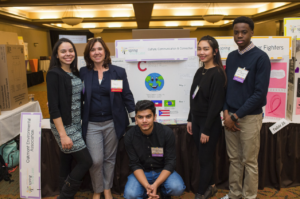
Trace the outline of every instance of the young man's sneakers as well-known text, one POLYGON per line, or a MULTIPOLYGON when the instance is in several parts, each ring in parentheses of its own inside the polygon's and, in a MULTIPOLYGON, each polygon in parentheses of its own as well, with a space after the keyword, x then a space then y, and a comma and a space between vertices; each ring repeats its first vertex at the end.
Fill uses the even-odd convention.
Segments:
MULTIPOLYGON (((223 197, 219 199, 232 199, 227 195, 229 194, 226 195, 223 197)), ((239 199, 243 199, 241 198, 243 197, 239 198, 239 199)))

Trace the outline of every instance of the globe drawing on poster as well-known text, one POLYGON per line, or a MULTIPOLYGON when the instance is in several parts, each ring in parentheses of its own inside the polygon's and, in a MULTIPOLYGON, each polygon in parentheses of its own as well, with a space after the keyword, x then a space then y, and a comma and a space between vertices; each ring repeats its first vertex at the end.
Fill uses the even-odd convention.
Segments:
POLYGON ((145 84, 146 88, 150 91, 160 91, 164 86, 164 78, 158 73, 152 73, 148 75, 145 80, 145 84))

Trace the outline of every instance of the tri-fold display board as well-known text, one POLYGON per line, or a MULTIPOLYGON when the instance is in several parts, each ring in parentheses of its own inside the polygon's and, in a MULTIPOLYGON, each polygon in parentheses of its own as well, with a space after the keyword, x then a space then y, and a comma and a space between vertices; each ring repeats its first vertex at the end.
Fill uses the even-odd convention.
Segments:
POLYGON ((292 45, 292 57, 290 61, 289 73, 288 86, 288 92, 287 113, 287 118, 291 120, 292 120, 293 123, 300 123, 300 75, 299 71, 300 65, 300 18, 285 18, 284 21, 284 32, 285 36, 290 36, 293 38, 292 45))
MULTIPOLYGON (((158 121, 165 123, 185 123, 187 119, 189 110, 189 97, 190 89, 194 75, 199 66, 199 60, 197 56, 197 42, 196 38, 182 38, 180 39, 147 39, 125 40, 118 40, 115 42, 116 58, 112 59, 113 64, 125 68, 128 76, 129 84, 134 96, 135 101, 147 99, 156 102, 158 121)), ((271 60, 271 74, 269 90, 267 98, 267 104, 264 110, 265 122, 273 122, 286 117, 287 89, 289 60, 291 57, 291 37, 253 37, 252 40, 255 45, 267 53, 271 60)), ((237 47, 232 37, 216 37, 220 46, 221 58, 225 61, 229 53, 237 49, 237 47)))

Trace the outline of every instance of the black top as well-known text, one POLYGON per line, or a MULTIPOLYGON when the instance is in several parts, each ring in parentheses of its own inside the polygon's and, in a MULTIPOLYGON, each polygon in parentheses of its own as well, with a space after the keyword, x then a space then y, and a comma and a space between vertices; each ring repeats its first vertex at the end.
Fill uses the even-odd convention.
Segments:
POLYGON ((93 71, 92 90, 91 102, 90 106, 89 121, 94 122, 104 122, 113 119, 111 108, 110 96, 111 88, 111 83, 110 72, 108 71, 103 72, 103 78, 101 83, 99 86, 98 71, 93 71))
POLYGON ((64 125, 70 125, 72 120, 71 112, 72 98, 72 77, 65 72, 64 70, 59 67, 55 67, 48 71, 46 78, 47 83, 47 87, 48 105, 50 117, 50 122, 53 123, 53 119, 55 119, 61 117, 64 125))
POLYGON ((245 54, 240 55, 237 50, 230 53, 226 61, 226 72, 228 79, 228 87, 226 95, 226 101, 223 109, 231 112, 236 113, 239 118, 242 118, 247 115, 254 115, 262 113, 262 107, 266 105, 266 98, 268 91, 269 82, 270 78, 271 66, 270 60, 267 54, 263 51, 256 47, 244 53, 245 54), (249 71, 243 83, 238 82, 233 79, 238 67, 243 68, 249 71))
POLYGON ((226 90, 225 83, 225 74, 220 68, 216 67, 208 69, 204 69, 204 67, 202 67, 197 70, 191 87, 190 96, 190 111, 188 119, 190 123, 192 119, 192 115, 202 117, 207 117, 206 122, 204 128, 204 132, 200 132, 208 136, 210 135, 210 131, 216 117, 220 117, 220 113, 222 109, 225 99, 225 94, 226 90), (198 85, 199 89, 193 100, 192 96, 198 85))
POLYGON ((133 171, 141 169, 147 172, 152 171, 159 172, 163 170, 167 170, 172 173, 174 171, 176 163, 175 138, 173 131, 168 127, 156 122, 155 121, 154 126, 152 133, 148 136, 142 133, 140 129, 137 125, 131 128, 125 135, 124 142, 127 153, 130 161, 129 165, 133 171), (163 157, 152 157, 151 147, 163 147, 163 157))

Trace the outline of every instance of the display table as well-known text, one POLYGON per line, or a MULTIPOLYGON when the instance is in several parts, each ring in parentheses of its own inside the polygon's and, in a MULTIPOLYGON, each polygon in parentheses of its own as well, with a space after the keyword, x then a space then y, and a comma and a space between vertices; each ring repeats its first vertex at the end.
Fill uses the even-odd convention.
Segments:
MULTIPOLYGON (((264 123, 261 130, 261 145, 259 155, 259 188, 270 187, 278 189, 286 187, 296 186, 300 186, 300 124, 291 124, 284 128, 274 135, 267 129, 274 124, 268 123, 264 123)), ((198 179, 200 168, 197 155, 196 147, 192 138, 186 131, 186 125, 171 125, 170 127, 174 132, 176 139, 176 153, 177 157, 176 170, 182 177, 186 185, 186 191, 193 191, 197 190, 198 184, 198 179)), ((59 194, 58 187, 59 166, 60 162, 59 153, 59 148, 50 129, 42 129, 41 160, 41 166, 42 196, 46 197, 59 194)), ((112 191, 115 193, 123 193, 127 178, 131 171, 129 167, 129 160, 125 148, 123 138, 119 142, 116 161, 114 179, 112 191)), ((215 159, 216 161, 216 168, 215 177, 218 188, 228 188, 229 163, 226 148, 224 131, 218 142, 215 159)), ((81 188, 83 190, 93 190, 88 172, 83 181, 81 188)))
POLYGON ((48 72, 50 65, 50 60, 39 60, 39 70, 40 70, 44 72, 48 72))
POLYGON ((0 145, 1 145, 14 138, 18 135, 20 134, 20 124, 21 112, 41 112, 41 109, 38 101, 33 101, 35 102, 30 102, 22 106, 10 111, 1 111, 0 120, 0 145))
POLYGON ((39 71, 37 72, 27 72, 27 87, 30 87, 35 85, 40 84, 44 82, 44 78, 43 71, 39 71))

